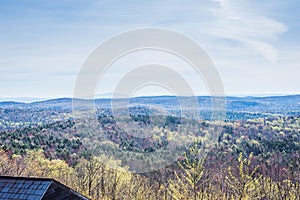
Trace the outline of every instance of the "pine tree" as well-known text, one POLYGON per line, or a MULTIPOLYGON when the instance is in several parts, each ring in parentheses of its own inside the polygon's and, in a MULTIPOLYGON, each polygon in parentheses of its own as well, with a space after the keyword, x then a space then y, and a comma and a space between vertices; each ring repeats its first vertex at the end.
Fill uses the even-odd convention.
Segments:
POLYGON ((199 156, 201 156, 201 152, 196 143, 189 149, 189 156, 186 152, 184 155, 184 162, 178 162, 181 172, 175 172, 175 180, 170 180, 169 187, 169 192, 173 199, 180 200, 187 199, 191 199, 195 200, 202 199, 204 195, 204 192, 202 186, 208 180, 203 180, 204 170, 203 163, 203 159, 199 156))

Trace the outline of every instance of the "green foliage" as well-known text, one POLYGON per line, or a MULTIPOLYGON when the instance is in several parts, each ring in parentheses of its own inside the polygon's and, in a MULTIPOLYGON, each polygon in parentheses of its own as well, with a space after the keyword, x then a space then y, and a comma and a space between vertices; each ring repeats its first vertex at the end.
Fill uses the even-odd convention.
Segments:
POLYGON ((85 118, 80 121, 68 120, 30 126, 8 130, 0 131, 0 175, 32 176, 53 177, 66 184, 78 191, 95 199, 184 199, 285 199, 300 199, 299 187, 300 177, 300 116, 280 116, 222 123, 223 129, 214 147, 206 141, 218 127, 217 122, 207 121, 198 121, 191 119, 184 119, 174 116, 163 117, 159 115, 155 118, 149 118, 148 113, 139 110, 130 116, 136 123, 147 125, 147 129, 134 130, 127 122, 130 118, 121 117, 121 122, 136 134, 150 134, 152 137, 140 138, 128 134, 118 127, 112 115, 105 113, 97 119, 99 123, 94 124, 85 118), (129 173, 129 166, 124 166, 123 159, 115 149, 120 147, 125 151, 131 151, 140 153, 139 157, 133 157, 150 165, 154 162, 160 164, 172 156, 172 152, 165 152, 154 157, 149 157, 147 153, 156 151, 173 142, 182 142, 186 144, 190 141, 199 141, 190 146, 179 147, 173 151, 186 151, 179 159, 179 161, 166 166, 165 172, 161 174, 162 170, 140 175, 129 173), (209 151, 205 160, 203 147, 209 147, 209 151), (105 152, 112 152, 118 159, 106 156, 105 152), (148 123, 152 119, 157 123, 148 123), (161 176, 155 176, 156 172, 161 176))
POLYGON ((178 162, 179 168, 182 170, 179 173, 175 171, 175 180, 170 180, 169 189, 171 195, 173 199, 179 200, 186 199, 190 198, 195 200, 203 198, 204 194, 203 193, 202 187, 206 180, 203 180, 203 175, 204 171, 203 162, 200 150, 195 143, 189 150, 190 157, 189 158, 185 152, 184 161, 182 162, 178 162))

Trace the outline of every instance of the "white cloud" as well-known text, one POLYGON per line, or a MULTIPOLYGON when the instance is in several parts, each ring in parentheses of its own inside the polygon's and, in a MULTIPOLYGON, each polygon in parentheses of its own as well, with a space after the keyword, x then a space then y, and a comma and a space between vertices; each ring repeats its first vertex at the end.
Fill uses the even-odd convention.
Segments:
POLYGON ((212 14, 216 17, 214 22, 213 29, 210 30, 212 34, 218 37, 234 40, 242 43, 253 49, 258 52, 271 62, 276 64, 278 57, 278 53, 276 49, 272 44, 272 41, 278 38, 282 34, 288 31, 288 27, 284 24, 277 21, 271 18, 267 17, 267 13, 260 12, 257 8, 260 6, 253 3, 253 1, 239 0, 216 0, 217 4, 217 8, 211 10, 212 14))

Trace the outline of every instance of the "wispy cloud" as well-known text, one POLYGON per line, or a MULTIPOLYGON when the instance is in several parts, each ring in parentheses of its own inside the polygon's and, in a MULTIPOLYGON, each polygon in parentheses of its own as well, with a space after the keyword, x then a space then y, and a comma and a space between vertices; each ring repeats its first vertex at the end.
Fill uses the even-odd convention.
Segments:
POLYGON ((267 16, 267 13, 259 12, 258 5, 254 5, 253 1, 239 0, 214 0, 217 4, 216 8, 211 10, 212 14, 216 17, 213 30, 211 30, 214 35, 218 37, 234 40, 240 42, 257 51, 267 59, 273 63, 276 63, 278 58, 278 52, 274 46, 272 45, 272 41, 278 38, 282 34, 288 31, 288 27, 284 24, 277 21, 267 16))

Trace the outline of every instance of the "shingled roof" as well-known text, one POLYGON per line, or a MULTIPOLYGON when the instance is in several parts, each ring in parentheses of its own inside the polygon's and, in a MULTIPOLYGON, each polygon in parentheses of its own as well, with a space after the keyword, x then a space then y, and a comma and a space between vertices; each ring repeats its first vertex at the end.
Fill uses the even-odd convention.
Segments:
POLYGON ((88 198, 76 192, 70 188, 64 185, 53 179, 45 178, 38 178, 18 177, 4 176, 0 176, 0 200, 59 200, 88 200, 88 198))

